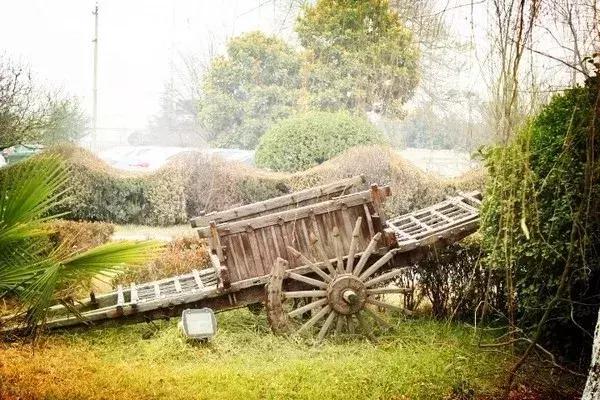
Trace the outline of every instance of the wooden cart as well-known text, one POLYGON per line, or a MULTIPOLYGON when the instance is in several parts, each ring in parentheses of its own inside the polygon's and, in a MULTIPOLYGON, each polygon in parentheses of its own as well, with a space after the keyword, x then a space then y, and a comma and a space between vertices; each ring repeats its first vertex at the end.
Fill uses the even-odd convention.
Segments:
POLYGON ((201 237, 208 240, 211 266, 187 274, 148 283, 119 286, 115 292, 81 301, 73 307, 54 306, 47 327, 56 328, 116 319, 132 322, 179 316, 183 309, 205 307, 220 311, 258 303, 266 304, 270 324, 275 332, 309 331, 318 329, 318 340, 334 331, 355 331, 358 326, 368 335, 370 320, 384 325, 385 321, 379 310, 409 312, 388 301, 387 297, 405 293, 415 288, 394 286, 395 279, 435 246, 444 246, 469 234, 477 228, 479 199, 477 194, 463 194, 419 211, 387 220, 383 206, 390 193, 389 187, 372 185, 365 191, 363 177, 356 177, 260 202, 198 217, 191 221, 201 237))

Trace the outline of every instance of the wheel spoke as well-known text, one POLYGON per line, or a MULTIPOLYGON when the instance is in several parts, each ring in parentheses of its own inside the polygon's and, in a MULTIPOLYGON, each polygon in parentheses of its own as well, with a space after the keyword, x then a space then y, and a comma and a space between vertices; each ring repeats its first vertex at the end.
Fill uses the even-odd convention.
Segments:
POLYGON ((389 309, 389 310, 396 311, 402 313, 406 311, 400 307, 391 304, 375 299, 372 297, 367 297, 366 302, 370 304, 389 309))
POLYGON ((381 282, 388 280, 395 277, 403 272, 412 267, 401 267, 403 268, 398 268, 378 276, 372 279, 365 282, 365 287, 369 287, 381 282))
POLYGON ((289 278, 302 282, 306 283, 313 286, 320 287, 318 288, 326 289, 328 285, 325 283, 321 281, 311 278, 292 272, 289 271, 286 273, 289 278))
POLYGON ((344 316, 340 314, 339 313, 336 323, 336 335, 340 335, 343 331, 344 320, 344 316))
POLYGON ((352 235, 351 244, 350 242, 348 257, 346 267, 346 273, 352 273, 353 268, 356 249, 359 241, 360 230, 363 217, 359 216, 356 221, 352 235))
POLYGON ((377 288, 367 289, 366 291, 367 295, 389 294, 404 294, 409 293, 413 291, 413 289, 408 287, 399 288, 393 287, 386 287, 384 288, 377 288))
POLYGON ((365 250, 362 254, 355 268, 353 273, 358 276, 361 272, 369 258, 372 253, 376 250, 378 243, 382 235, 379 231, 371 240, 369 244, 365 250))
POLYGON ((324 290, 307 290, 303 291, 299 291, 283 292, 283 296, 286 298, 295 298, 316 297, 325 297, 328 293, 324 290))
POLYGON ((346 318, 346 324, 348 328, 348 332, 351 334, 355 334, 355 327, 354 323, 352 319, 352 315, 347 315, 346 318))
POLYGON ((301 253, 289 245, 287 248, 290 253, 296 258, 301 260, 302 264, 308 266, 311 270, 322 278, 325 282, 329 282, 333 279, 330 276, 309 259, 301 253))
POLYGON ((315 234, 311 232, 310 236, 310 240, 311 238, 312 245, 316 250, 320 258, 322 259, 326 266, 332 276, 336 276, 336 271, 333 266, 321 244, 319 240, 315 234))
POLYGON ((328 316, 320 330, 317 337, 317 342, 321 342, 327 333, 334 320, 336 316, 336 312, 331 310, 328 316))
POLYGON ((324 298, 326 299, 320 299, 312 302, 306 305, 296 309, 288 313, 288 316, 293 317, 304 314, 304 313, 313 309, 317 307, 325 305, 328 301, 328 299, 324 298))
POLYGON ((327 305, 323 308, 316 314, 305 323, 298 329, 297 333, 300 334, 311 327, 317 322, 321 319, 330 311, 331 311, 331 306, 327 305))
POLYGON ((386 264, 387 264, 392 257, 397 253, 397 249, 395 249, 388 252, 374 263, 366 270, 361 274, 359 278, 364 281, 367 278, 377 271, 386 264))

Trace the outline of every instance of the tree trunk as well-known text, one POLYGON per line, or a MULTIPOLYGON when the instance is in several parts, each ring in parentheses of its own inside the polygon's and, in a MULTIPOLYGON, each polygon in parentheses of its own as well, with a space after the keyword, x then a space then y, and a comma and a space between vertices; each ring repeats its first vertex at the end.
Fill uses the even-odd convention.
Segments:
POLYGON ((581 400, 596 400, 600 399, 600 311, 599 309, 598 320, 596 326, 592 352, 591 365, 585 389, 581 400))

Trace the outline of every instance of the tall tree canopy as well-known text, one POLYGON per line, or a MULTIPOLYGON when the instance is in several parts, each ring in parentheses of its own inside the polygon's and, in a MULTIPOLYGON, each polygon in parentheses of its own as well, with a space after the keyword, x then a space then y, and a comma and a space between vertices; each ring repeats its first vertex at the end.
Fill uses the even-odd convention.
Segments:
POLYGON ((343 109, 380 112, 392 116, 401 115, 401 106, 411 97, 418 82, 417 65, 419 57, 418 49, 414 42, 411 31, 406 28, 398 14, 391 10, 386 0, 319 0, 315 5, 306 7, 297 22, 296 29, 302 44, 307 50, 306 73, 302 75, 306 79, 309 95, 309 103, 313 108, 334 110, 343 109))
POLYGON ((200 104, 199 118, 209 133, 209 138, 218 145, 229 147, 255 148, 260 137, 273 122, 289 115, 297 105, 299 81, 300 59, 296 51, 280 39, 268 36, 260 32, 253 32, 236 37, 227 44, 227 55, 214 59, 203 82, 203 94, 200 104))

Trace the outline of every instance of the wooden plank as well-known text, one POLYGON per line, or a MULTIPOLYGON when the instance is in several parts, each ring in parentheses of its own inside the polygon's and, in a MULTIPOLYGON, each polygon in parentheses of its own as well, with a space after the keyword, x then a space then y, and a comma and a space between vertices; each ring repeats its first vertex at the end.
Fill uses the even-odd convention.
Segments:
POLYGON ((262 275, 266 270, 264 266, 262 257, 261 252, 258 245, 258 239, 256 238, 256 234, 251 227, 247 234, 248 236, 248 241, 250 244, 250 250, 252 253, 252 261, 253 259, 257 275, 262 275))
POLYGON ((348 258, 346 265, 346 272, 351 273, 353 269, 354 263, 354 258, 356 253, 357 247, 359 244, 359 236, 361 228, 362 222, 362 218, 360 215, 356 220, 354 228, 351 234, 352 239, 349 247, 348 258))
POLYGON ((155 296, 157 299, 160 298, 160 290, 159 283, 157 282, 155 282, 153 286, 154 286, 154 290, 155 296))
POLYGON ((137 303, 139 299, 138 295, 137 290, 136 284, 132 282, 130 285, 130 303, 134 304, 138 304, 137 303))
POLYGON ((285 207, 301 204, 305 202, 329 196, 344 194, 349 189, 357 185, 364 183, 364 177, 360 176, 356 176, 338 181, 332 183, 282 196, 231 209, 218 212, 213 212, 206 215, 193 218, 191 220, 192 227, 199 227, 206 226, 210 221, 214 221, 218 224, 238 219, 255 217, 259 213, 272 212, 285 207))
POLYGON ((282 258, 282 252, 280 251, 277 232, 275 230, 275 226, 271 225, 270 228, 271 237, 270 237, 274 245, 275 253, 277 257, 278 258, 282 258))
MULTIPOLYGON (((244 220, 220 224, 216 227, 221 235, 234 234, 245 230, 247 225, 251 225, 255 229, 280 223, 280 221, 287 222, 299 219, 305 218, 312 213, 319 215, 339 210, 344 203, 349 207, 370 203, 372 200, 370 191, 362 191, 319 203, 298 208, 279 212, 244 220)), ((210 228, 201 228, 201 230, 206 230, 210 228)))
POLYGON ((367 220, 367 224, 369 231, 370 235, 372 238, 375 234, 373 223, 370 211, 366 203, 363 205, 365 216, 366 222, 367 220))
POLYGON ((117 288, 117 305, 118 307, 122 307, 124 304, 125 303, 124 298, 123 288, 122 285, 118 285, 117 288))
POLYGON ((178 278, 179 277, 175 277, 173 280, 176 292, 178 293, 182 291, 181 284, 181 283, 178 278))
POLYGON ((247 240, 247 233, 242 233, 237 235, 239 248, 241 253, 244 264, 245 270, 247 274, 247 277, 252 277, 258 275, 255 270, 253 260, 250 256, 250 246, 247 240))
POLYGON ((277 259, 277 255, 273 253, 272 248, 268 240, 267 235, 266 229, 259 229, 261 240, 262 238, 262 242, 265 258, 266 256, 264 267, 265 265, 265 275, 270 273, 268 266, 274 265, 277 259))
POLYGON ((197 269, 193 269, 192 272, 195 282, 199 290, 204 288, 204 285, 200 277, 199 273, 197 269))
POLYGON ((218 232, 216 226, 215 221, 211 222, 209 227, 210 233, 212 251, 216 253, 219 259, 219 261, 223 262, 224 260, 222 247, 218 232))
POLYGON ((336 256, 336 264, 337 272, 341 274, 344 272, 344 264, 343 260, 344 256, 343 252, 344 250, 342 241, 339 230, 336 225, 333 230, 333 237, 336 256))

